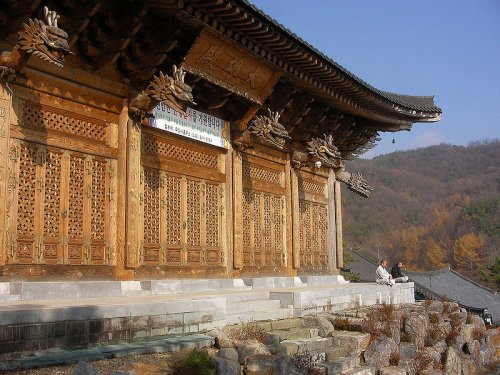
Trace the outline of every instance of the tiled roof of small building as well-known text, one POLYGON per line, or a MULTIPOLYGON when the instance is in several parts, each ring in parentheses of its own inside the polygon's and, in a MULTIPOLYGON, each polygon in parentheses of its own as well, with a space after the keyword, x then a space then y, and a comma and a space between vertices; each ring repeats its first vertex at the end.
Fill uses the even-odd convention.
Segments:
POLYGON ((411 280, 421 285, 439 295, 458 302, 464 305, 477 308, 487 308, 492 316, 494 322, 500 322, 500 293, 485 287, 449 268, 428 272, 414 272, 408 271, 404 272, 409 276, 411 280))

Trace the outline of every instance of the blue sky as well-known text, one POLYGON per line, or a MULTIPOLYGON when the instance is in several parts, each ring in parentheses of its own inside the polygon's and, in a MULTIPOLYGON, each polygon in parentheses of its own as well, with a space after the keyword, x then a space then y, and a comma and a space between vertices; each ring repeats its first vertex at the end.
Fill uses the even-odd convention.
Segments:
POLYGON ((382 139, 376 147, 364 156, 370 157, 395 151, 411 149, 442 143, 467 145, 470 141, 500 138, 500 0, 271 0, 250 0, 260 9, 357 76, 381 90, 414 95, 435 95, 435 103, 443 109, 442 120, 436 123, 416 123, 410 132, 399 132, 394 134, 396 143, 392 143, 393 133, 381 133, 382 139))

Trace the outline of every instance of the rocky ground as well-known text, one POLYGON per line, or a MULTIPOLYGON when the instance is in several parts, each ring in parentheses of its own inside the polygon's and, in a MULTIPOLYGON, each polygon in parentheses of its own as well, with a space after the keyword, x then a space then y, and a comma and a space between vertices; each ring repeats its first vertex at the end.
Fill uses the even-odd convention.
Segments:
MULTIPOLYGON (((249 375, 327 375, 331 374, 386 375, 449 374, 454 375, 497 374, 500 361, 500 330, 488 329, 480 317, 469 315, 452 302, 428 301, 422 304, 413 304, 398 306, 386 305, 357 309, 336 314, 326 313, 297 318, 237 325, 207 333, 215 338, 216 346, 207 350, 219 374, 224 375, 249 375)), ((160 375, 171 374, 172 364, 187 356, 188 351, 173 353, 132 356, 66 366, 12 372, 12 374, 111 375, 160 375)), ((4 356, 0 361, 10 359, 4 356)))

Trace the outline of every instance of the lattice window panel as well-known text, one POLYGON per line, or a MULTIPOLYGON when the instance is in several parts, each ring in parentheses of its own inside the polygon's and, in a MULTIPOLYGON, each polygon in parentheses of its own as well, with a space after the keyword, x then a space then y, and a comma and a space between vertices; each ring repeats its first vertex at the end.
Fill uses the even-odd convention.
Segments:
POLYGON ((327 209, 326 205, 303 200, 299 200, 300 243, 301 261, 303 267, 314 266, 326 266, 328 262, 327 237, 328 233, 327 220, 327 209))
POLYGON ((220 189, 221 189, 220 185, 216 184, 206 183, 206 193, 205 197, 206 205, 206 213, 205 217, 206 227, 206 243, 207 247, 219 247, 220 231, 220 207, 221 203, 220 201, 221 193, 220 189))
MULTIPOLYGON (((181 226, 182 222, 181 211, 181 178, 176 176, 168 175, 165 178, 166 202, 166 241, 167 245, 181 245, 181 226)), ((173 258, 177 259, 177 255, 170 254, 173 258)), ((169 261, 169 257, 167 253, 167 261, 169 261)), ((180 260, 180 252, 179 254, 179 262, 180 260)))
POLYGON ((305 180, 301 179, 299 179, 299 189, 305 192, 306 192, 322 196, 326 195, 325 194, 325 184, 320 184, 305 180))
POLYGON ((200 205, 201 199, 201 181, 195 180, 187 179, 187 219, 186 217, 187 225, 187 246, 201 246, 201 237, 200 239, 201 229, 200 205))
POLYGON ((247 189, 243 189, 243 259, 244 265, 253 266, 262 266, 283 265, 285 247, 283 234, 284 232, 284 208, 283 196, 247 189))
POLYGON ((56 130, 101 141, 106 141, 106 133, 107 125, 104 123, 100 124, 93 119, 83 117, 79 118, 73 117, 67 114, 59 113, 54 109, 50 110, 25 103, 23 106, 22 119, 22 125, 41 127, 56 130))
POLYGON ((160 244, 160 177, 159 171, 146 169, 144 171, 144 242, 148 244, 160 244))
POLYGON ((44 192, 44 209, 43 228, 44 236, 48 237, 57 238, 60 236, 60 230, 59 226, 60 222, 60 201, 61 179, 61 154, 56 152, 48 151, 45 157, 45 179, 44 183, 45 187, 44 192))
POLYGON ((106 200, 106 189, 107 161, 95 158, 92 162, 91 208, 91 238, 94 240, 104 240, 106 235, 105 230, 106 200))
POLYGON ((21 236, 33 236, 35 233, 35 202, 37 151, 36 146, 21 144, 19 148, 19 165, 18 196, 17 234, 21 236))
MULTIPOLYGON (((84 208, 84 194, 85 188, 84 184, 85 162, 84 157, 71 155, 70 160, 69 196, 69 203, 68 232, 69 238, 82 240, 84 236, 83 224, 84 208)), ((80 256, 76 252, 81 252, 81 248, 77 248, 76 246, 70 246, 69 258, 75 259, 80 256)))
POLYGON ((280 183, 280 179, 282 172, 278 171, 261 168, 259 168, 255 165, 251 165, 249 162, 244 160, 242 164, 242 172, 243 176, 247 178, 260 180, 268 182, 279 185, 280 183))
POLYGON ((163 156, 172 159, 176 159, 181 161, 216 169, 218 166, 218 156, 200 152, 198 151, 188 149, 152 138, 153 137, 143 136, 143 143, 142 148, 143 152, 150 153, 150 154, 163 156))

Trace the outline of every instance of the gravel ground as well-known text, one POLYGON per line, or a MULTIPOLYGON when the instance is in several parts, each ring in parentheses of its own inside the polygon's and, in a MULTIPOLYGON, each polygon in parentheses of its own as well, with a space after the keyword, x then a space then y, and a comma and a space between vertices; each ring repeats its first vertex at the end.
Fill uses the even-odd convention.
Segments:
MULTIPOLYGON (((102 375, 109 375, 118 370, 123 370, 134 371, 136 375, 168 375, 171 373, 169 368, 173 363, 186 357, 191 350, 185 350, 173 353, 164 353, 141 355, 129 356, 96 361, 89 363, 102 375)), ((72 375, 75 364, 58 366, 34 369, 3 372, 3 374, 22 375, 72 375)), ((0 362, 10 361, 20 356, 19 352, 6 355, 0 355, 0 362)))

